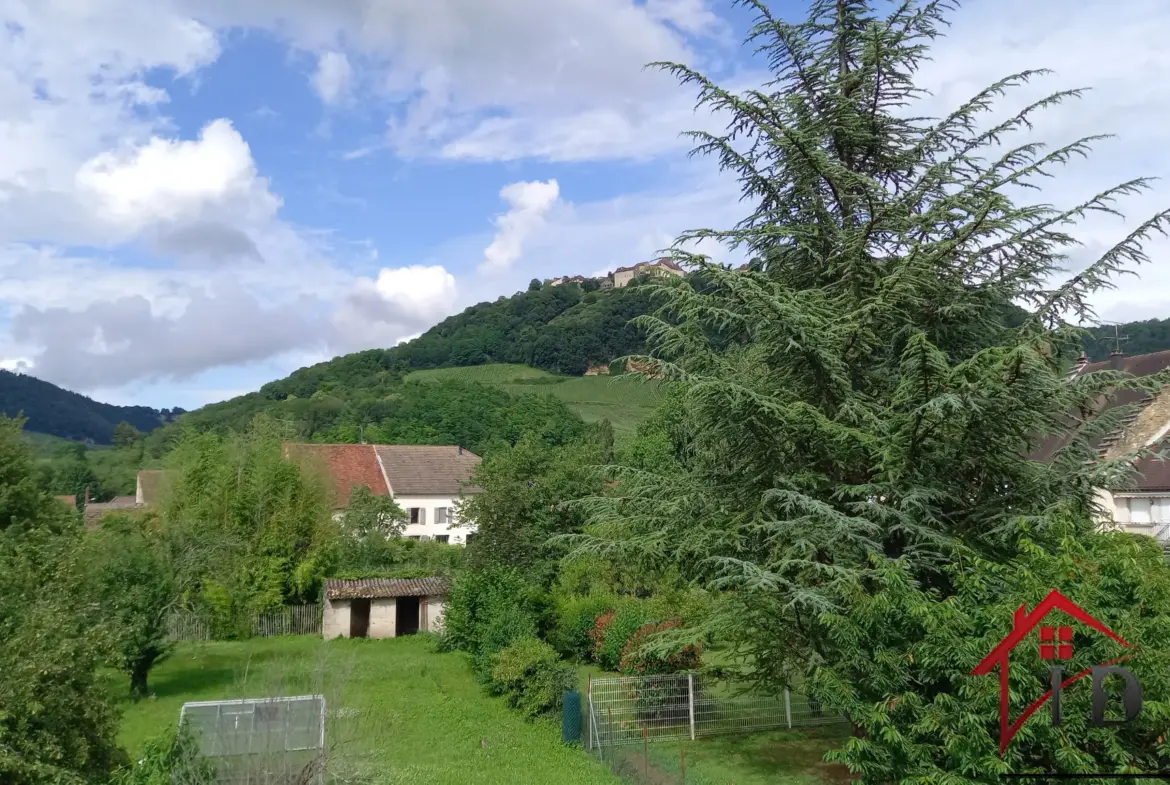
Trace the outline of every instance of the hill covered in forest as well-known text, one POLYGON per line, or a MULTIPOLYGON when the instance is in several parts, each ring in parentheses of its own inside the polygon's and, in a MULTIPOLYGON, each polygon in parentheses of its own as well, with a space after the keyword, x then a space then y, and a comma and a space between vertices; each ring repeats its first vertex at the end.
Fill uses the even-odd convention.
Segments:
MULTIPOLYGON (((404 395, 404 387, 442 378, 446 387, 464 385, 502 389, 511 395, 552 393, 555 385, 584 374, 589 367, 644 350, 644 335, 630 320, 651 310, 649 288, 635 284, 612 291, 586 291, 577 284, 535 286, 516 295, 478 304, 446 319, 412 341, 387 349, 374 349, 347 355, 295 371, 286 378, 267 383, 257 392, 202 408, 183 417, 185 421, 198 427, 240 427, 261 411, 272 412, 299 425, 302 437, 313 438, 339 425, 370 426, 387 421, 404 395), (512 367, 501 375, 496 372, 419 376, 417 372, 498 365, 512 367), (534 375, 516 374, 516 365, 542 372, 534 375)), ((596 420, 599 402, 619 421, 630 420, 601 388, 610 381, 600 377, 595 382, 554 393, 588 421, 596 420)))
POLYGON ((0 370, 0 412, 13 417, 21 415, 27 419, 26 430, 78 441, 89 440, 99 444, 109 444, 112 440, 115 427, 124 420, 141 432, 148 433, 183 413, 182 409, 158 410, 143 406, 117 406, 98 402, 80 394, 69 391, 31 376, 0 370))
MULTIPOLYGON (((510 398, 547 392, 588 422, 607 419, 621 431, 632 427, 650 410, 657 395, 652 385, 637 385, 600 376, 583 376, 588 369, 645 349, 643 334, 630 320, 652 309, 650 289, 637 283, 612 291, 587 290, 576 284, 536 285, 527 291, 476 305, 446 319, 412 341, 387 349, 374 349, 342 356, 299 370, 252 393, 186 413, 183 419, 199 428, 242 428, 259 412, 269 412, 297 425, 302 438, 343 438, 374 426, 387 438, 425 438, 398 432, 392 423, 418 404, 421 382, 444 381, 443 394, 430 387, 432 395, 470 401, 471 393, 456 393, 456 388, 499 390, 510 398)), ((0 371, 0 411, 21 412, 29 419, 27 430, 74 439, 89 439, 101 444, 110 443, 116 424, 123 420, 146 433, 180 413, 140 407, 119 407, 100 403, 28 376, 0 371)), ((1120 334, 1122 352, 1134 354, 1170 349, 1170 318, 1089 329, 1085 350, 1093 360, 1108 356, 1120 334)), ((429 423, 430 438, 458 433, 475 438, 461 426, 449 428, 429 423)), ((156 454, 173 429, 164 429, 154 441, 156 454)), ((492 395, 489 410, 502 410, 507 404, 492 395)))

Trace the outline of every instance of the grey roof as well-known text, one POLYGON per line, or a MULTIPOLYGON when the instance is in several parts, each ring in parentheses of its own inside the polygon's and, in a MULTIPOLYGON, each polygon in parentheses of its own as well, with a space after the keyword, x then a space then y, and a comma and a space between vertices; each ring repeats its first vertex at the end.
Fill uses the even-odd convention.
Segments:
POLYGON ((98 503, 93 501, 84 507, 84 518, 86 526, 93 528, 97 526, 101 519, 106 513, 124 510, 142 509, 143 505, 138 505, 135 496, 118 496, 107 502, 98 503))
POLYGON ((424 596, 446 596, 450 587, 449 579, 441 577, 424 577, 426 578, 402 579, 376 578, 370 579, 331 579, 326 581, 325 594, 327 599, 369 599, 424 596))
POLYGON ((394 497, 424 495, 457 496, 460 492, 471 493, 479 492, 479 488, 462 486, 470 481, 482 458, 456 446, 378 445, 374 448, 394 497))

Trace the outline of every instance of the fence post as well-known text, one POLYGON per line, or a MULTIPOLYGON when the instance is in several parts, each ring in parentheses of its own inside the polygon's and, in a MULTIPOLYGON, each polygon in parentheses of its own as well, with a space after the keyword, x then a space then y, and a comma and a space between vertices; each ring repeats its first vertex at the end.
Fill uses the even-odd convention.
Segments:
POLYGON ((790 730, 792 727, 791 704, 789 687, 786 684, 784 692, 784 699, 785 711, 787 726, 790 730))
POLYGON ((594 728, 593 715, 594 709, 592 700, 591 675, 587 679, 587 699, 586 703, 587 707, 586 730, 586 749, 594 749, 593 738, 594 728))
POLYGON ((693 673, 688 673, 688 692, 690 735, 691 741, 695 740, 695 719, 694 696, 694 686, 693 673))

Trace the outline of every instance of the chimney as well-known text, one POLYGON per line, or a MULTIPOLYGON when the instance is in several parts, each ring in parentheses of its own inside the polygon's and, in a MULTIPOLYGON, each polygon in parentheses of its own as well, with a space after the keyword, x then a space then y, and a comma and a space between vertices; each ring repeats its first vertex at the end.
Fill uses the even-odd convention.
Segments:
POLYGON ((1123 370, 1125 358, 1125 355, 1118 350, 1115 350, 1110 353, 1109 360, 1109 366, 1111 370, 1123 370))
POLYGON ((87 509, 89 505, 90 501, 90 490, 89 486, 86 486, 85 491, 84 501, 84 505, 83 509, 87 509))
POLYGON ((463 449, 460 445, 458 448, 458 453, 459 455, 463 455, 463 449))

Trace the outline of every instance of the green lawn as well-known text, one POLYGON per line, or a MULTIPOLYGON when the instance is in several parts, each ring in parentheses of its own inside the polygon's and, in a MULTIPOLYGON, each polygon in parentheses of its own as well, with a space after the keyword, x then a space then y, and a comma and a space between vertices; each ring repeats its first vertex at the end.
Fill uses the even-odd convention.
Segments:
MULTIPOLYGON (((346 766, 366 772, 377 783, 480 784, 559 783, 587 785, 618 782, 609 772, 578 749, 561 744, 559 726, 549 722, 527 722, 498 699, 487 697, 474 681, 463 655, 435 653, 433 641, 424 635, 390 640, 339 640, 326 643, 311 636, 182 645, 150 674, 154 698, 125 705, 120 739, 132 755, 141 751, 144 741, 178 720, 181 705, 187 701, 323 692, 331 715, 326 735, 343 744, 340 754, 346 766)), ((129 686, 124 678, 110 674, 110 688, 123 696, 129 686)))
MULTIPOLYGON (((683 743, 663 742, 647 746, 649 765, 661 775, 659 779, 670 783, 680 776, 685 759, 686 785, 845 785, 851 781, 847 769, 839 765, 824 763, 824 754, 843 743, 846 737, 842 729, 818 729, 801 732, 783 731, 760 733, 743 736, 724 736, 683 743)), ((634 758, 627 764, 636 767, 643 762, 642 751, 635 748, 634 758)))
POLYGON ((559 376, 523 365, 507 364, 488 365, 416 371, 408 375, 407 379, 459 378, 500 387, 511 394, 547 393, 562 399, 588 423, 608 418, 618 432, 628 432, 649 415, 658 401, 658 384, 633 377, 589 376, 585 377, 559 376))

